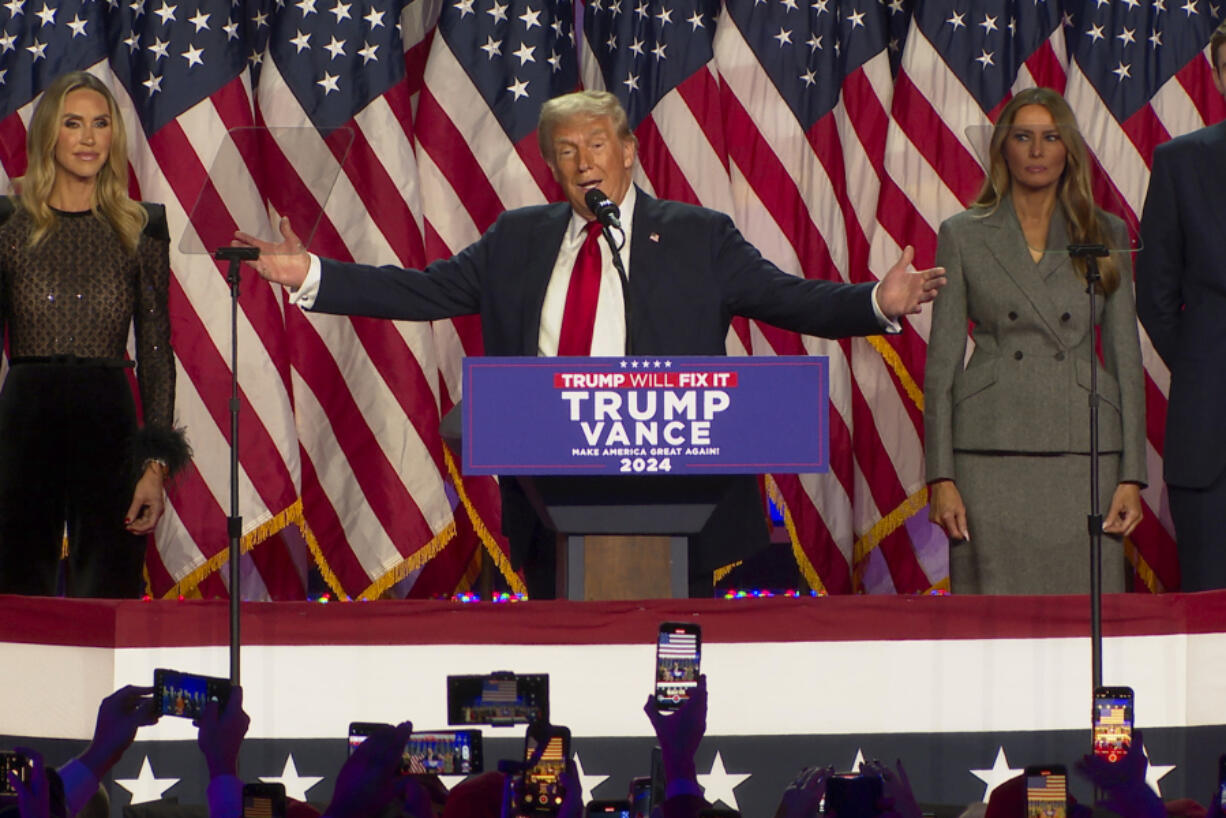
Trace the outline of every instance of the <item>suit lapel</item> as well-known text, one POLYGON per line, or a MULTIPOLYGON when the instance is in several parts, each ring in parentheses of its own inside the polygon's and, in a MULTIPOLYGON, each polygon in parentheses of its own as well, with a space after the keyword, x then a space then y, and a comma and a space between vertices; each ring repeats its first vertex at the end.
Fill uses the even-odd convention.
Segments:
POLYGON ((660 280, 662 276, 653 275, 653 271, 667 270, 666 263, 661 254, 663 241, 659 231, 659 222, 655 199, 636 187, 636 205, 632 220, 629 280, 631 293, 637 293, 633 303, 645 303, 650 297, 651 292, 660 280))
POLYGON ((1043 321, 1054 334, 1059 334, 1059 310, 1048 289, 1049 276, 1061 269, 1069 275, 1067 253, 1054 252, 1058 248, 1066 248, 1068 243, 1065 219, 1058 208, 1053 214, 1044 255, 1036 265, 1031 255, 1010 199, 1006 197, 992 214, 982 221, 986 230, 985 242, 1003 270, 1032 304, 1043 321))
POLYGON ((530 240, 523 271, 525 291, 527 295, 523 302, 525 312, 522 323, 524 333, 521 342, 524 355, 535 356, 539 348, 540 324, 545 295, 570 218, 572 210, 568 202, 560 202, 548 207, 540 225, 539 240, 530 240))

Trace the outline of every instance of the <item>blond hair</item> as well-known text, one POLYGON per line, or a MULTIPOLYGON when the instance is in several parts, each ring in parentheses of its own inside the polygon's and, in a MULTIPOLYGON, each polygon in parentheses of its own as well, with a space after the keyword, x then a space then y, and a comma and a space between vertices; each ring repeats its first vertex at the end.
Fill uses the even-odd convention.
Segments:
MULTIPOLYGON (((1070 239, 1075 243, 1112 245, 1093 198, 1089 153, 1070 106, 1060 94, 1050 88, 1036 87, 1022 90, 1012 98, 1002 111, 995 125, 991 140, 989 169, 982 188, 973 206, 994 211, 1011 189, 1012 177, 1004 156, 1004 144, 1014 123, 1018 110, 1027 105, 1040 105, 1050 113, 1066 149, 1066 165, 1057 184, 1057 200, 1069 224, 1070 239)), ((1109 294, 1120 285, 1120 272, 1113 258, 1108 256, 1098 261, 1102 291, 1109 294)), ((1073 263, 1078 275, 1084 279, 1086 274, 1084 259, 1074 258, 1073 263)))
POLYGON ((637 144, 637 140, 629 126, 627 114, 615 95, 606 91, 584 90, 559 96, 544 102, 540 112, 537 131, 539 148, 546 161, 552 163, 554 159, 553 132, 561 122, 576 116, 607 117, 611 120, 618 138, 621 142, 631 141, 637 144))
POLYGON ((55 160, 55 151, 61 128, 65 99, 72 92, 83 89, 96 92, 106 100, 111 120, 112 139, 108 157, 97 175, 92 196, 91 211, 114 228, 127 252, 134 253, 148 218, 146 211, 128 196, 128 165, 124 121, 113 96, 105 84, 87 72, 77 71, 60 75, 44 91, 31 118, 27 138, 28 171, 18 180, 21 204, 31 217, 33 224, 28 246, 35 247, 47 237, 56 224, 56 215, 48 203, 59 168, 55 160))

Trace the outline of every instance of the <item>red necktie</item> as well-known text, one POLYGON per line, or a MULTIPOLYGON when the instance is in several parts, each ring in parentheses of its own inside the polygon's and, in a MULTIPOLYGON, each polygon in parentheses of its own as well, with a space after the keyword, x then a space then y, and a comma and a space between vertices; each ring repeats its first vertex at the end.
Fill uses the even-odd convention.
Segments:
POLYGON ((592 221, 586 225, 587 235, 580 249, 573 268, 567 292, 557 354, 561 356, 590 356, 600 284, 602 267, 599 240, 601 233, 600 222, 592 221))

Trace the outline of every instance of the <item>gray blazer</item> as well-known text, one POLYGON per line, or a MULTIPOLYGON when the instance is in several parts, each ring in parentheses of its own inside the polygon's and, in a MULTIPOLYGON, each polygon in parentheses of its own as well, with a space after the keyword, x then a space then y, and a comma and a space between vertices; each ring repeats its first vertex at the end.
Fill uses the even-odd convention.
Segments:
MULTIPOLYGON (((927 480, 956 479, 953 451, 1052 453, 1089 453, 1088 396, 1094 335, 1088 319, 1088 296, 1064 249, 1069 243, 1067 223, 1059 207, 1053 215, 1045 256, 1036 264, 1032 259, 1011 202, 1007 197, 994 212, 972 208, 945 221, 940 228, 936 261, 947 270, 948 282, 934 303, 924 383, 927 480), (964 370, 968 319, 973 325, 974 352, 964 370)), ((1144 382, 1132 288, 1131 263, 1128 253, 1115 253, 1123 280, 1112 294, 1096 300, 1105 364, 1098 367, 1100 401, 1100 451, 1121 453, 1119 481, 1146 483, 1144 382)), ((1127 235, 1121 220, 1100 212, 1108 221, 1114 246, 1126 247, 1127 235)))

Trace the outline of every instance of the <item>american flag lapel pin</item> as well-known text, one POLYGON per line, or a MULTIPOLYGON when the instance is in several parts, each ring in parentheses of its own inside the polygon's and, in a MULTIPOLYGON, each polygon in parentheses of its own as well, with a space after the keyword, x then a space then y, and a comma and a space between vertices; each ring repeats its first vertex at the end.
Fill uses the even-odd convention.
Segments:
POLYGON ((659 243, 660 235, 656 232, 652 232, 649 236, 649 240, 654 243, 659 243))

